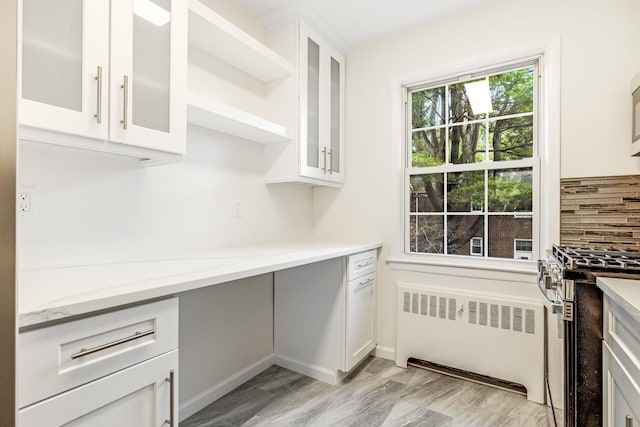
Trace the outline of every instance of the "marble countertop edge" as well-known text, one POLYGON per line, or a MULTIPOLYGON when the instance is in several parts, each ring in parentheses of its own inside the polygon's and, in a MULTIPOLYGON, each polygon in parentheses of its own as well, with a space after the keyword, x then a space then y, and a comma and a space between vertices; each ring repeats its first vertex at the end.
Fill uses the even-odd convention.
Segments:
MULTIPOLYGON (((19 286, 26 286, 20 289, 18 324, 19 328, 30 327, 47 322, 153 299, 165 297, 201 288, 313 263, 379 248, 383 245, 379 242, 358 244, 309 241, 311 242, 288 242, 245 248, 250 255, 242 255, 243 248, 231 248, 232 254, 225 258, 223 249, 198 251, 173 259, 186 260, 198 260, 205 263, 211 258, 212 268, 200 267, 196 270, 176 268, 172 273, 138 280, 129 280, 124 273, 116 282, 74 291, 65 292, 64 286, 75 280, 77 289, 84 275, 89 284, 91 275, 99 275, 118 263, 110 263, 79 266, 66 265, 60 268, 50 267, 43 269, 27 269, 19 273, 19 286), (59 288, 54 297, 43 297, 37 289, 59 288), (45 276, 44 281, 38 276, 45 276)), ((140 269, 148 268, 148 263, 163 259, 139 261, 140 269)), ((136 271, 136 262, 127 263, 127 269, 136 271)))

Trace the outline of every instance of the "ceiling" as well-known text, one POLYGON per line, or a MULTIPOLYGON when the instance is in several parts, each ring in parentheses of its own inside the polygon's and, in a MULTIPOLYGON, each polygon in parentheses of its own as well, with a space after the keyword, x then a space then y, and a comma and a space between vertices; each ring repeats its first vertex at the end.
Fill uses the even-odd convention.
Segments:
POLYGON ((347 49, 362 43, 375 39, 449 15, 466 8, 477 6, 491 0, 358 0, 239 0, 259 17, 263 18, 268 15, 275 15, 279 9, 296 7, 312 11, 316 15, 331 28, 333 38, 340 40, 347 49))

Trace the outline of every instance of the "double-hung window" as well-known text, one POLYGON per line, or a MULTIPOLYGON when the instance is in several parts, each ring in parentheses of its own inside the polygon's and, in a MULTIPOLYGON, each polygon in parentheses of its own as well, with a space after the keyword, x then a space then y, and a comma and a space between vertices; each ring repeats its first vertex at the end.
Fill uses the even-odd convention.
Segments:
POLYGON ((522 252, 533 251, 532 247, 537 247, 537 198, 539 175, 537 120, 539 104, 537 97, 539 80, 538 63, 536 59, 509 66, 430 83, 406 87, 406 119, 405 230, 405 252, 410 253, 461 255, 490 258, 523 259, 522 252), (523 242, 532 242, 526 248, 523 242))

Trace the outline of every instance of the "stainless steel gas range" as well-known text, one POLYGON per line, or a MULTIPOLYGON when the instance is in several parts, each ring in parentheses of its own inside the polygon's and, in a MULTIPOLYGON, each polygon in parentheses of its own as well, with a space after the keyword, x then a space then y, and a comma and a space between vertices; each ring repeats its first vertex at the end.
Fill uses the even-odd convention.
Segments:
POLYGON ((566 427, 598 427, 602 425, 602 293, 596 285, 597 276, 640 278, 640 254, 595 248, 562 246, 554 245, 547 258, 538 262, 538 286, 543 296, 547 308, 552 315, 560 316, 564 325, 564 415, 566 427))

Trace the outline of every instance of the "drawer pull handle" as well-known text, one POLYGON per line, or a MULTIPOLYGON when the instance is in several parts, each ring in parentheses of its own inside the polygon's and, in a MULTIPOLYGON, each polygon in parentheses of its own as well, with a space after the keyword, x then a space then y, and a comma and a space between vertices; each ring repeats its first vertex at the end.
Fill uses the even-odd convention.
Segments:
POLYGON ((625 419, 625 427, 633 427, 633 417, 628 415, 625 419))
POLYGON ((174 427, 175 415, 174 410, 175 396, 174 392, 175 386, 175 371, 170 369, 169 376, 165 381, 169 382, 170 388, 170 406, 169 419, 165 420, 164 424, 168 424, 170 427, 174 427))
POLYGON ((370 259, 366 260, 368 261, 362 262, 357 264, 357 267, 360 268, 366 267, 372 264, 372 260, 370 259))
POLYGON ((358 289, 360 289, 373 282, 375 280, 372 278, 370 278, 365 281, 359 282, 358 287, 358 289))
POLYGON ((151 335, 155 333, 155 328, 147 331, 141 332, 137 332, 133 335, 117 340, 88 349, 83 348, 77 353, 71 355, 72 360, 80 358, 112 347, 142 338, 151 335))

